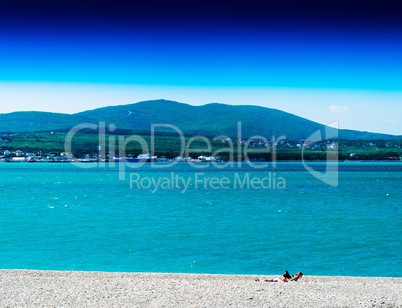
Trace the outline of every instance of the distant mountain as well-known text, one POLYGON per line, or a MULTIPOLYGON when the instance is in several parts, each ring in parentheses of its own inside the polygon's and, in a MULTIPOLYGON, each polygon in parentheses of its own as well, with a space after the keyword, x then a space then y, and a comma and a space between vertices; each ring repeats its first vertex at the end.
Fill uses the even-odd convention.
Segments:
POLYGON ((81 116, 67 114, 35 111, 25 111, 21 112, 14 112, 6 114, 0 114, 0 133, 13 133, 32 132, 69 130, 74 126, 81 123, 91 121, 91 119, 86 119, 79 117, 81 116))
MULTIPOLYGON (((107 124, 115 124, 118 129, 137 130, 135 129, 150 130, 151 124, 168 123, 176 126, 188 134, 198 134, 212 136, 226 135, 232 137, 237 137, 237 122, 241 122, 243 138, 259 135, 269 138, 273 136, 278 137, 284 135, 289 139, 296 140, 306 138, 318 130, 322 130, 325 126, 298 116, 275 109, 256 106, 237 106, 214 103, 201 106, 194 106, 177 102, 164 100, 153 100, 126 105, 105 107, 78 113, 72 115, 41 112, 16 112, 8 114, 0 114, 0 132, 27 132, 57 130, 66 130, 77 124, 87 122, 97 123, 104 120, 107 124)), ((402 139, 402 136, 398 136, 348 130, 339 130, 339 137, 349 139, 402 139)))
POLYGON ((274 109, 255 106, 235 106, 215 103, 202 106, 193 106, 177 102, 162 100, 155 100, 153 101, 146 101, 128 105, 108 107, 87 111, 76 114, 81 117, 90 118, 94 120, 102 120, 108 123, 113 123, 120 128, 127 128, 150 129, 151 123, 167 123, 172 124, 180 128, 183 132, 191 134, 198 134, 214 136, 222 135, 233 136, 237 136, 237 124, 240 120, 242 124, 242 136, 247 137, 259 134, 265 136, 275 136, 286 135, 296 139, 307 137, 310 133, 322 128, 322 125, 288 113, 274 109))
MULTIPOLYGON (((213 136, 226 135, 232 137, 237 136, 237 122, 241 121, 242 137, 250 137, 256 135, 261 135, 269 138, 273 136, 278 137, 284 135, 289 139, 296 140, 306 138, 318 130, 322 130, 324 125, 306 119, 280 110, 257 106, 239 106, 214 103, 201 106, 194 106, 173 101, 163 100, 152 100, 126 105, 106 107, 74 114, 81 117, 93 119, 95 122, 100 120, 115 124, 118 128, 137 129, 150 129, 151 124, 160 123, 168 123, 177 126, 184 132, 190 134, 197 134, 213 136)), ((350 139, 401 139, 402 136, 398 136, 349 130, 339 130, 339 137, 350 139)))

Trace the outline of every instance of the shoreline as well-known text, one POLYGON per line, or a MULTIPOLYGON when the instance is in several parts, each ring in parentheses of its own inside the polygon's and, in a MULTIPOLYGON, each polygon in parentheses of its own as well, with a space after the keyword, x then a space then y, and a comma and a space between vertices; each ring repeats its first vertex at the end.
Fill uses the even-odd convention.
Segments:
MULTIPOLYGON (((154 163, 162 164, 173 163, 201 163, 203 164, 212 162, 208 161, 157 161, 153 162, 143 161, 134 162, 128 161, 109 161, 111 160, 103 161, 73 161, 75 160, 69 161, 45 161, 47 160, 39 161, 29 161, 25 160, 17 161, 7 161, 0 159, 0 163, 82 163, 86 164, 101 163, 154 163)), ((241 163, 270 163, 277 162, 275 163, 282 162, 326 162, 357 162, 355 163, 362 162, 402 162, 402 158, 398 159, 378 160, 371 160, 367 159, 367 160, 362 159, 358 160, 344 160, 346 159, 334 160, 309 159, 301 160, 303 159, 297 160, 280 160, 280 159, 273 161, 248 161, 242 160, 241 163)), ((214 163, 224 163, 222 164, 231 163, 240 163, 237 161, 214 161, 214 163)))
POLYGON ((281 275, 238 275, 204 274, 125 272, 50 271, 46 270, 16 270, 0 270, 0 306, 52 306, 75 307, 79 306, 102 307, 131 306, 140 307, 146 306, 155 307, 225 307, 231 305, 235 307, 343 307, 402 307, 402 278, 396 277, 313 276, 304 276, 297 282, 263 282, 264 279, 277 278, 281 275))
MULTIPOLYGON (((282 274, 239 274, 227 273, 223 274, 217 273, 197 273, 175 272, 141 272, 135 271, 131 272, 125 271, 110 271, 80 270, 69 270, 37 269, 15 268, 0 268, 0 277, 3 272, 21 272, 56 273, 79 273, 86 274, 84 273, 95 274, 119 274, 128 275, 132 274, 139 275, 144 274, 157 275, 161 274, 163 275, 167 274, 172 275, 187 275, 216 276, 226 276, 230 277, 234 276, 243 277, 253 277, 261 279, 261 277, 266 277, 270 278, 275 277, 282 277, 282 274)), ((330 277, 339 278, 354 278, 358 279, 360 278, 377 279, 401 279, 402 281, 402 276, 366 276, 332 275, 304 275, 303 273, 303 277, 326 278, 330 277)))

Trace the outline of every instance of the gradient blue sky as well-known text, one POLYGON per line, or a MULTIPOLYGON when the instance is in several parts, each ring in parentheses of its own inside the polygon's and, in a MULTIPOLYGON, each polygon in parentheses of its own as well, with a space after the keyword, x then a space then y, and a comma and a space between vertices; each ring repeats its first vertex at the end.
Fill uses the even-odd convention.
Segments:
POLYGON ((215 102, 259 105, 284 110, 324 124, 339 119, 341 128, 346 128, 402 135, 402 38, 401 5, 396 1, 367 1, 350 5, 354 1, 338 1, 323 5, 321 1, 284 1, 280 4, 273 2, 251 2, 238 7, 229 2, 218 5, 204 1, 142 4, 138 5, 121 1, 61 1, 55 4, 50 1, 16 1, 12 4, 0 1, 0 112, 32 110, 72 113, 104 106, 126 104, 142 100, 164 98, 197 105, 215 102))

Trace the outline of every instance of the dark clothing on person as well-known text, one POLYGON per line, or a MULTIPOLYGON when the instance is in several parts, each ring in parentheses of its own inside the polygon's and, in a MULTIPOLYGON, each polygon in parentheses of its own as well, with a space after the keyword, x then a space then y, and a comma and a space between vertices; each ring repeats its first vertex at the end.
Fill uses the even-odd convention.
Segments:
POLYGON ((283 275, 284 278, 289 279, 291 278, 290 274, 287 272, 289 271, 285 271, 285 273, 283 275))

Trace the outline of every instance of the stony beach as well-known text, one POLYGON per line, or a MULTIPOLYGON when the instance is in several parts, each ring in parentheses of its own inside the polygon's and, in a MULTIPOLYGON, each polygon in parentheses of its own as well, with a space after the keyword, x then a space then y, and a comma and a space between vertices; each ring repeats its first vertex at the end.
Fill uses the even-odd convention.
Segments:
POLYGON ((402 307, 402 278, 304 276, 297 282, 263 282, 264 279, 276 278, 280 275, 259 276, 255 275, 219 275, 197 274, 153 273, 82 272, 70 271, 4 270, 0 270, 0 307, 7 307, 226 307, 230 306, 235 307, 402 307))

